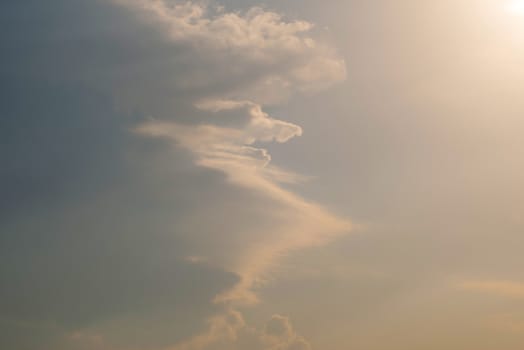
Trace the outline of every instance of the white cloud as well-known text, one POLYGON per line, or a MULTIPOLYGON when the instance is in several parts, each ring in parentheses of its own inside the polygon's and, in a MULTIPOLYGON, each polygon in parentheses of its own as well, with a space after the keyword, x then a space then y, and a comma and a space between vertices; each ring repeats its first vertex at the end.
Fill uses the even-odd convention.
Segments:
MULTIPOLYGON (((221 9, 191 2, 171 2, 164 0, 112 0, 116 3, 131 9, 145 22, 163 29, 171 43, 182 48, 185 54, 177 55, 177 63, 185 67, 184 72, 177 72, 175 82, 160 85, 165 86, 175 86, 179 89, 185 89, 209 97, 240 100, 245 99, 263 103, 273 103, 285 100, 294 91, 317 91, 344 80, 346 76, 345 63, 334 49, 315 40, 311 34, 312 24, 305 21, 287 21, 279 14, 256 7, 244 12, 225 12, 221 9)), ((171 80, 172 76, 167 74, 157 79, 171 80)))

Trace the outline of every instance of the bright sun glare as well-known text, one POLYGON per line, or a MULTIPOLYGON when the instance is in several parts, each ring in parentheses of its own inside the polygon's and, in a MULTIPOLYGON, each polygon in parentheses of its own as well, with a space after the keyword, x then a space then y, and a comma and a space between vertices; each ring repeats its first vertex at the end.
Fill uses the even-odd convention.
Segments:
POLYGON ((507 4, 506 9, 510 14, 519 15, 524 15, 524 0, 515 0, 511 1, 507 4))

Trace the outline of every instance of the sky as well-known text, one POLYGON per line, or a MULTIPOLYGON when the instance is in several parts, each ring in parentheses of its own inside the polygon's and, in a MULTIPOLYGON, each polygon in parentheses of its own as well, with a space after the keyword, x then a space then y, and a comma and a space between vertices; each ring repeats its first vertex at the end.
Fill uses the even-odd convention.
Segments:
POLYGON ((524 343, 524 138, 524 2, 516 0, 367 0, 242 0, 28 0, 2 3, 0 14, 0 184, 0 349, 32 350, 521 350, 524 343))

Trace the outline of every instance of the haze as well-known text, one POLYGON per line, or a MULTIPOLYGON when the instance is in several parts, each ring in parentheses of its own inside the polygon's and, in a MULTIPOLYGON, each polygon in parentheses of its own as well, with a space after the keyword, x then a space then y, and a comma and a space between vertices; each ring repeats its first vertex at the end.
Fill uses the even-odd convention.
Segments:
POLYGON ((524 333, 524 1, 479 0, 370 0, 366 1, 256 0, 23 0, 1 5, 0 108, 0 348, 25 350, 523 350, 524 333))

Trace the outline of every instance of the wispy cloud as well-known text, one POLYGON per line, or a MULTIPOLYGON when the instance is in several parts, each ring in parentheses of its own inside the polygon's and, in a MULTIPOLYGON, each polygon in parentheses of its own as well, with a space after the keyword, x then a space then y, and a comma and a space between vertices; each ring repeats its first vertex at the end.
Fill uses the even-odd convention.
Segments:
POLYGON ((253 227, 253 240, 237 251, 226 253, 237 257, 231 265, 225 267, 240 275, 242 279, 234 289, 217 297, 217 300, 247 303, 257 302, 252 289, 279 257, 283 256, 294 250, 319 245, 349 231, 351 226, 349 222, 338 218, 317 204, 308 201, 281 187, 278 183, 292 181, 298 176, 271 166, 269 155, 266 150, 251 146, 256 142, 267 142, 273 140, 284 142, 295 135, 299 135, 301 130, 298 126, 272 119, 260 110, 260 106, 252 106, 248 111, 246 118, 248 120, 243 128, 227 128, 211 125, 198 125, 194 126, 182 125, 171 122, 151 122, 141 126, 136 130, 141 134, 169 139, 192 152, 198 165, 223 172, 231 183, 255 192, 273 202, 272 206, 265 211, 266 220, 273 223, 269 232, 253 227))
MULTIPOLYGON (((229 306, 228 313, 211 318, 209 330, 181 345, 176 349, 212 349, 226 338, 234 341, 247 329, 236 310, 239 306, 256 304, 258 300, 256 289, 267 277, 280 258, 300 249, 318 246, 350 231, 351 225, 348 220, 338 218, 320 205, 307 200, 282 187, 280 183, 296 183, 302 181, 304 177, 271 165, 271 156, 260 144, 270 142, 284 143, 302 134, 302 128, 298 125, 271 117, 263 111, 263 104, 282 102, 292 93, 320 90, 345 79, 345 63, 332 48, 315 41, 309 34, 313 25, 304 21, 285 21, 281 15, 258 8, 254 8, 244 13, 228 13, 219 8, 212 8, 189 2, 170 4, 162 0, 152 1, 131 0, 118 2, 135 9, 143 19, 164 29, 174 43, 186 45, 195 57, 178 87, 191 90, 195 110, 208 115, 200 123, 186 123, 157 119, 140 125, 135 131, 141 135, 163 138, 193 154, 196 165, 224 173, 230 183, 256 194, 269 202, 263 213, 264 227, 251 226, 248 238, 233 251, 223 252, 228 258, 218 256, 213 263, 240 276, 240 281, 230 289, 216 296, 215 303, 229 306)), ((264 349, 309 349, 307 342, 293 333, 285 318, 274 318, 270 326, 280 322, 287 331, 283 340, 277 336, 267 336, 264 349)), ((235 237, 224 233, 222 239, 235 241, 235 237)), ((224 347, 234 349, 231 344, 224 347)))
POLYGON ((215 317, 210 320, 210 328, 209 332, 198 336, 188 341, 165 350, 192 350, 207 349, 216 350, 220 349, 237 350, 242 350, 246 349, 255 350, 311 350, 311 344, 300 335, 296 333, 290 321, 287 317, 276 314, 272 316, 263 329, 259 330, 247 325, 242 315, 236 311, 230 310, 222 315, 215 317))
MULTIPOLYGON (((213 69, 222 72, 235 67, 234 72, 218 77, 221 86, 232 86, 238 74, 251 88, 242 91, 220 90, 201 95, 194 103, 196 109, 210 114, 205 122, 197 124, 186 124, 165 120, 155 120, 141 125, 136 130, 139 134, 168 139, 191 152, 195 157, 195 164, 223 172, 231 183, 258 193, 274 201, 274 207, 266 210, 267 221, 274 222, 270 230, 253 235, 254 239, 238 251, 227 253, 236 257, 227 268, 241 276, 241 282, 231 290, 217 297, 217 301, 252 303, 258 299, 251 291, 278 258, 294 250, 318 245, 350 230, 349 222, 338 218, 317 204, 308 201, 280 186, 280 182, 299 182, 302 176, 271 166, 271 155, 257 144, 267 142, 284 143, 302 134, 301 126, 271 117, 263 111, 261 104, 267 101, 267 92, 274 90, 276 81, 290 91, 296 91, 315 85, 322 88, 345 78, 344 62, 332 50, 320 45, 307 35, 313 25, 302 21, 287 22, 278 14, 255 8, 244 13, 229 13, 188 2, 171 5, 163 1, 146 2, 138 0, 119 2, 141 12, 145 19, 163 27, 175 43, 183 42, 200 52, 213 57, 213 69), (217 125, 217 112, 223 121, 231 120, 228 126, 217 125), (218 58, 225 55, 228 59, 227 65, 218 58)), ((253 232, 261 231, 256 227, 252 227, 253 232)))
POLYGON ((48 4, 11 5, 6 18, 19 16, 9 44, 20 50, 9 73, 15 87, 33 84, 34 89, 18 89, 21 95, 11 98, 6 135, 30 129, 36 145, 27 152, 26 137, 19 137, 14 146, 22 156, 10 163, 14 179, 19 177, 19 164, 27 164, 27 182, 12 191, 14 199, 33 188, 33 177, 41 177, 38 185, 47 191, 45 210, 35 205, 36 214, 15 216, 13 226, 26 241, 45 238, 50 248, 27 250, 21 240, 8 237, 9 266, 16 266, 26 280, 7 272, 4 306, 8 304, 9 318, 21 317, 56 324, 56 346, 47 344, 36 348, 116 348, 160 348, 179 343, 181 349, 309 349, 309 343, 295 331, 288 318, 276 314, 265 329, 256 329, 245 323, 241 309, 259 303, 259 287, 267 281, 283 257, 301 249, 317 247, 351 231, 351 222, 285 188, 284 184, 301 184, 308 177, 273 165, 265 143, 283 144, 303 135, 302 126, 268 114, 266 106, 282 103, 293 94, 310 94, 338 83, 346 79, 345 62, 335 49, 315 39, 313 24, 256 7, 245 11, 227 12, 224 8, 195 1, 147 0, 68 1, 58 0, 48 4), (137 346, 129 336, 153 319, 160 336, 138 335, 144 343, 137 346), (79 174, 85 174, 86 191, 69 196, 56 195, 55 188, 82 186, 79 174), (187 335, 197 334, 202 320, 208 318, 209 326, 193 339, 183 340, 187 335), (36 18, 34 26, 27 26, 27 14, 36 18), (22 291, 40 290, 38 299, 22 291), (53 172, 36 165, 50 162, 53 172), (97 176, 112 178, 98 185, 97 176), (74 258, 74 269, 62 262, 74 258), (48 267, 42 272, 35 260, 48 267), (55 276, 66 276, 55 283, 55 276), (29 95, 32 103, 24 103, 29 95))

